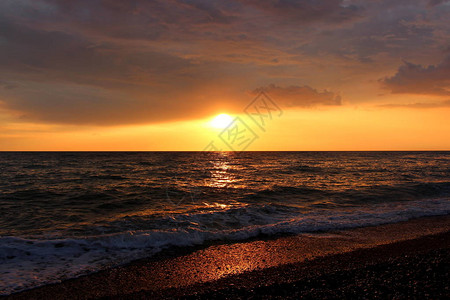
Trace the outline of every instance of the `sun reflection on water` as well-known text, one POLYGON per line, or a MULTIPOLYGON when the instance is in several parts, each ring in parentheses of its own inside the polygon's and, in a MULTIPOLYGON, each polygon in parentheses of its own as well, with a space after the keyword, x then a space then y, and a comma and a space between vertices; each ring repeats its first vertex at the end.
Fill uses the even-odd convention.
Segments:
POLYGON ((210 160, 212 167, 210 170, 211 175, 205 184, 205 185, 209 187, 220 188, 224 188, 229 186, 236 181, 235 175, 231 173, 232 169, 232 165, 230 163, 232 157, 229 152, 218 152, 216 159, 210 160))

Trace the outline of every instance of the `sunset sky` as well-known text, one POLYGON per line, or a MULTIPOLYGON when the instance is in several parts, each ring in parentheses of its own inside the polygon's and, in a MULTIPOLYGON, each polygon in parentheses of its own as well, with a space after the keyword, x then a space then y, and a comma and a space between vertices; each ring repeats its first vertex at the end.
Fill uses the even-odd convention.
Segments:
MULTIPOLYGON (((199 0, 124 1, 120 0, 0 0, 0 150, 202 150, 213 141, 220 145, 222 128, 212 127, 211 120, 222 112, 238 118, 256 138, 245 150, 450 150, 450 2, 435 0, 401 0, 345 1, 329 0, 279 1, 233 0, 229 1, 199 0), (277 108, 266 115, 263 129, 254 114, 245 114, 261 91, 269 97, 266 102, 277 108)), ((229 150, 226 143, 219 146, 220 150, 229 150)))

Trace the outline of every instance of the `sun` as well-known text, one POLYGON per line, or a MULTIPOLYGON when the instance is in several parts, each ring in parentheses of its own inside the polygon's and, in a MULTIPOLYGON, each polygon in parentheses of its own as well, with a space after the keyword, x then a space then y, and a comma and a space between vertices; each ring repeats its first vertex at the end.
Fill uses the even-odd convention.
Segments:
POLYGON ((225 113, 223 113, 216 116, 211 120, 210 124, 212 127, 222 129, 227 127, 233 120, 233 118, 229 115, 225 113))

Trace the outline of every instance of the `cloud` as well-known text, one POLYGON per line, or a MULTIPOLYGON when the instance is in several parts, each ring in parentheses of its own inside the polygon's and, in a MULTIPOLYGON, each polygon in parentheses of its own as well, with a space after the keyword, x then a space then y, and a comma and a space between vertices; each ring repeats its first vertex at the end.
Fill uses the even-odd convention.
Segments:
POLYGON ((300 1, 290 0, 271 0, 267 1, 247 0, 241 0, 242 3, 253 6, 261 10, 270 15, 277 17, 281 20, 305 24, 320 21, 324 21, 328 23, 338 23, 350 21, 360 17, 362 8, 354 5, 344 5, 344 1, 328 0, 304 0, 300 1))
POLYGON ((362 17, 340 27, 326 28, 321 26, 316 29, 320 32, 313 39, 298 46, 296 50, 310 57, 321 58, 326 55, 344 60, 348 62, 355 61, 365 64, 372 64, 378 68, 387 64, 377 64, 380 55, 385 58, 394 57, 392 58, 416 56, 421 53, 425 53, 430 50, 423 45, 430 47, 436 42, 435 32, 437 28, 445 23, 443 16, 439 16, 434 9, 427 10, 421 0, 395 1, 381 1, 354 1, 359 8, 362 17))
POLYGON ((16 88, 16 85, 13 83, 12 83, 5 81, 1 81, 0 79, 0 89, 6 89, 8 90, 16 88))
POLYGON ((428 6, 431 7, 433 7, 441 4, 444 3, 448 2, 448 0, 429 0, 428 2, 428 6))
POLYGON ((388 108, 402 108, 421 109, 435 108, 446 107, 450 107, 450 100, 446 100, 448 101, 437 102, 425 103, 421 103, 401 104, 386 104, 380 105, 377 107, 388 108))
POLYGON ((155 41, 176 39, 184 37, 189 34, 198 33, 203 26, 223 26, 237 20, 233 12, 237 10, 238 3, 233 1, 227 2, 215 0, 204 1, 200 0, 192 0, 188 1, 180 0, 169 1, 161 0, 132 0, 128 1, 112 0, 99 1, 81 0, 75 2, 67 0, 39 0, 31 1, 23 0, 15 2, 10 1, 0 4, 5 16, 12 16, 19 15, 19 19, 25 17, 27 23, 42 29, 55 29, 55 23, 58 29, 86 35, 107 37, 128 40, 140 40, 155 41))
POLYGON ((130 0, 79 1, 59 0, 19 0, 15 1, 0 1, 0 99, 6 109, 13 110, 28 120, 55 123, 113 125, 139 123, 151 123, 202 117, 220 110, 239 111, 248 99, 245 91, 274 81, 284 87, 272 85, 263 87, 286 107, 310 107, 318 105, 342 105, 340 96, 328 90, 319 91, 312 87, 328 87, 329 83, 333 84, 332 91, 340 84, 354 85, 364 72, 365 79, 371 80, 390 67, 389 61, 401 57, 413 61, 408 55, 415 57, 427 51, 435 51, 448 41, 446 16, 448 8, 444 5, 428 8, 424 1, 414 0, 391 1, 327 0, 272 0, 268 1, 238 0, 223 1, 215 0, 130 0), (295 82, 308 82, 311 86, 295 86, 295 82))
MULTIPOLYGON (((3 108, 13 112, 24 120, 56 124, 90 125, 109 126, 128 124, 160 123, 169 121, 184 120, 207 116, 217 112, 215 107, 216 103, 205 101, 206 94, 201 97, 201 92, 184 97, 182 93, 174 91, 157 94, 150 89, 126 90, 117 90, 100 88, 86 85, 79 85, 70 83, 54 85, 46 83, 24 82, 21 86, 13 90, 2 92, 0 98, 3 108)), ((234 110, 242 109, 242 105, 237 99, 227 105, 234 110)))
POLYGON ((426 67, 408 62, 404 62, 404 65, 400 66, 397 72, 394 76, 385 78, 381 80, 382 85, 393 93, 425 94, 443 95, 445 96, 450 95, 450 56, 448 56, 439 64, 426 67))
POLYGON ((321 92, 311 87, 306 85, 302 86, 295 86, 281 87, 271 84, 270 85, 253 90, 253 95, 263 91, 269 94, 280 106, 287 107, 309 107, 321 105, 329 105, 331 106, 342 105, 341 97, 335 93, 325 90, 321 92))
MULTIPOLYGON (((192 59, 164 52, 146 44, 124 45, 120 42, 96 38, 79 32, 71 32, 31 26, 17 20, 3 17, 0 22, 0 98, 5 108, 20 113, 22 118, 35 121, 55 123, 110 125, 141 123, 151 123, 198 117, 210 113, 215 105, 214 101, 203 101, 211 92, 203 92, 205 86, 220 85, 223 77, 220 64, 206 60, 192 59)), ((220 88, 217 93, 223 92, 220 88)))
POLYGON ((62 81, 95 85, 103 87, 115 87, 126 85, 130 86, 143 84, 145 80, 149 82, 155 81, 154 74, 179 74, 194 66, 189 60, 172 55, 141 48, 133 49, 127 49, 117 44, 105 42, 97 42, 81 35, 52 30, 41 30, 32 28, 6 20, 0 20, 0 36, 6 45, 0 48, 0 66, 5 71, 9 71, 8 77, 15 73, 19 73, 28 78, 34 78, 39 81, 62 81))

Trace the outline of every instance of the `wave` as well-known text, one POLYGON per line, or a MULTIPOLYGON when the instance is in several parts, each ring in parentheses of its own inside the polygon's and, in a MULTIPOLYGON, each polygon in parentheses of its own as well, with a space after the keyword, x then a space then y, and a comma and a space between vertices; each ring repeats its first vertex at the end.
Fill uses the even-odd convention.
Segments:
POLYGON ((128 177, 127 177, 119 175, 106 175, 102 174, 100 175, 93 175, 89 176, 89 179, 93 180, 97 179, 102 180, 127 180, 130 178, 128 177))
MULTIPOLYGON (((222 209, 221 204, 204 210, 161 217, 158 229, 139 230, 80 237, 62 238, 56 236, 12 237, 0 237, 0 275, 2 279, 0 289, 4 295, 14 292, 74 277, 107 267, 122 264, 138 258, 147 257, 172 246, 192 246, 215 240, 242 240, 261 235, 271 235, 281 233, 307 233, 392 223, 418 217, 450 214, 450 202, 448 198, 417 201, 383 203, 359 209, 317 209, 311 210, 283 205, 252 205, 222 209)), ((122 222, 128 226, 135 221, 137 229, 150 220, 142 216, 128 216, 115 221, 115 226, 120 227, 122 222)))
POLYGON ((338 170, 337 168, 333 168, 333 170, 329 169, 331 168, 326 168, 318 166, 314 166, 306 165, 300 164, 302 165, 297 165, 289 167, 285 169, 286 171, 295 172, 315 173, 319 173, 326 172, 326 173, 331 172, 337 172, 338 170))
POLYGON ((450 182, 417 183, 413 182, 412 183, 396 184, 374 185, 363 187, 337 189, 336 187, 332 187, 332 189, 318 188, 304 186, 300 187, 286 186, 275 186, 258 191, 246 196, 250 199, 265 199, 277 197, 281 198, 285 197, 293 199, 300 199, 308 201, 315 201, 323 199, 333 200, 337 203, 359 204, 368 203, 377 203, 400 200, 416 200, 434 197, 445 197, 450 196, 450 182))

